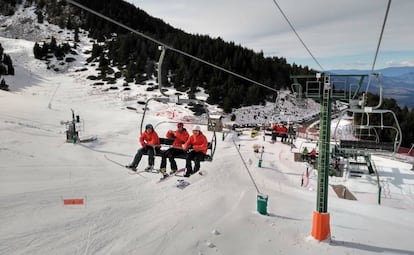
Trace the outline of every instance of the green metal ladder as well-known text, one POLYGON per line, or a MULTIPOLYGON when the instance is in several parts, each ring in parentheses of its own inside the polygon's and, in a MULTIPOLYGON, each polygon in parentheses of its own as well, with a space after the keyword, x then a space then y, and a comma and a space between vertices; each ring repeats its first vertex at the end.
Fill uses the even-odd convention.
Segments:
POLYGON ((320 213, 327 213, 328 189, 328 179, 330 156, 330 140, 331 118, 332 97, 331 94, 332 93, 330 81, 330 77, 326 74, 324 77, 321 107, 320 116, 320 125, 319 144, 318 169, 318 179, 317 206, 317 211, 320 213))

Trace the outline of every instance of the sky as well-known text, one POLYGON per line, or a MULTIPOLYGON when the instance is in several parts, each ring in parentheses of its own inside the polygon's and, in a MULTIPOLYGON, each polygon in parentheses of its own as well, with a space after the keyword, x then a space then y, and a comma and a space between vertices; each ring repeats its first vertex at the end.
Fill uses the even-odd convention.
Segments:
MULTIPOLYGON (((331 185, 345 185, 358 201, 340 199, 329 185, 328 210, 330 214, 330 237, 322 243, 311 237, 312 218, 316 203, 317 171, 302 162, 294 162, 294 152, 299 153, 304 146, 316 146, 316 142, 299 138, 295 141, 296 149, 281 143, 270 144, 268 136, 251 137, 249 129, 242 132, 241 136, 229 131, 217 134, 218 139, 213 162, 202 162, 201 169, 207 174, 191 176, 188 180, 191 184, 184 191, 176 187, 178 176, 159 183, 160 174, 147 173, 133 174, 121 166, 130 163, 138 147, 139 126, 141 122, 153 124, 160 136, 175 128, 175 121, 190 120, 184 126, 190 130, 198 122, 206 123, 206 117, 195 118, 185 105, 150 103, 144 118, 142 105, 136 103, 160 95, 157 91, 146 92, 147 85, 129 84, 130 90, 124 90, 124 81, 120 79, 116 84, 93 85, 86 77, 98 73, 94 66, 86 65, 86 52, 92 45, 88 38, 81 37, 77 55, 72 55, 77 61, 61 65, 53 59, 48 59, 62 70, 58 72, 46 68, 45 63, 32 57, 34 41, 4 38, 0 28, 0 42, 13 60, 17 76, 5 77, 11 91, 0 91, 0 225, 0 254, 95 254, 183 254, 216 255, 239 254, 243 255, 264 254, 375 255, 379 254, 414 255, 412 236, 414 229, 414 173, 411 165, 385 156, 372 156, 383 190, 381 197, 381 205, 377 205, 378 191, 377 177, 364 174, 359 179, 349 176, 328 178, 331 185), (72 120, 72 109, 81 121, 77 126, 81 140, 93 140, 85 143, 66 142, 67 121, 72 120), (266 214, 260 214, 257 209, 258 195, 268 195, 266 214), (79 199, 84 203, 77 205, 65 205, 64 200, 79 199), (252 151, 255 145, 264 147, 262 156, 252 151), (116 85, 118 90, 108 89, 116 85), (119 162, 120 166, 107 159, 119 162), (309 176, 305 174, 308 166, 309 176)), ((57 37, 70 35, 53 25, 42 24, 37 29, 52 32, 57 37)), ((261 110, 247 108, 235 117, 253 120, 261 110)), ((213 135, 202 124, 202 130, 210 141, 213 135)), ((138 167, 140 171, 148 165, 145 156, 138 167)), ((186 162, 177 159, 178 166, 182 168, 186 162)), ((211 112, 217 110, 214 106, 209 106, 211 112)), ((363 166, 358 166, 361 171, 366 171, 363 166)), ((161 162, 156 157, 156 166, 161 162)))
MULTIPOLYGON (((160 18, 171 25, 190 33, 209 35, 214 38, 220 37, 227 41, 231 41, 258 52, 262 51, 267 56, 283 56, 291 63, 307 65, 318 70, 322 70, 343 69, 357 69, 372 70, 376 51, 388 3, 386 0, 356 0, 340 1, 316 0, 312 1, 290 0, 282 0, 276 1, 312 54, 320 64, 316 63, 297 37, 281 14, 274 1, 270 0, 251 1, 243 0, 220 1, 216 0, 209 1, 195 0, 191 1, 181 0, 171 2, 166 0, 127 0, 151 15, 160 18)), ((390 67, 401 66, 414 66, 414 20, 411 15, 414 8, 414 1, 408 0, 393 0, 391 5, 377 59, 374 66, 374 70, 390 67)))

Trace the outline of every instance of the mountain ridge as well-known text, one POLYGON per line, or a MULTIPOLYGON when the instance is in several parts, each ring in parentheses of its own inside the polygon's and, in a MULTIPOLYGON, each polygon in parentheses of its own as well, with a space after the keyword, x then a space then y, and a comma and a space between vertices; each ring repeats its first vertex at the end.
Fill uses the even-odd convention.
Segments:
MULTIPOLYGON (((381 81, 383 88, 383 96, 389 98, 395 99, 400 107, 406 106, 409 108, 414 108, 414 100, 411 99, 414 98, 414 67, 406 66, 408 67, 390 67, 376 70, 375 73, 379 73, 381 81)), ((348 70, 342 69, 338 69, 336 70, 330 70, 327 72, 334 74, 369 74, 372 72, 369 70, 360 70, 352 69, 348 70)), ((379 85, 376 79, 371 79, 370 86, 368 91, 375 94, 379 94, 379 85)), ((367 86, 368 79, 364 79, 364 86, 367 86)))
MULTIPOLYGON (((114 68, 113 73, 107 73, 105 78, 108 78, 108 80, 100 79, 100 82, 91 81, 91 86, 95 86, 99 89, 103 89, 102 85, 105 85, 106 90, 119 91, 124 91, 128 89, 134 88, 136 86, 148 86, 149 84, 136 83, 134 84, 125 80, 120 80, 117 74, 123 70, 121 69, 114 68), (116 84, 114 85, 109 85, 113 80, 116 84)), ((384 88, 385 93, 384 93, 387 97, 387 93, 391 93, 395 98, 398 97, 403 100, 409 104, 413 100, 410 100, 410 96, 411 90, 408 94, 406 88, 400 89, 397 87, 384 88)), ((94 70, 96 72, 102 72, 100 65, 100 57, 95 60, 91 62, 86 60, 89 59, 89 55, 85 57, 85 61, 77 63, 76 70, 81 70, 86 68, 90 70, 94 70)), ((220 90, 229 89, 233 95, 238 99, 239 103, 243 96, 242 92, 239 90, 235 90, 235 88, 238 88, 236 81, 232 78, 232 85, 234 85, 229 88, 225 86, 227 85, 217 82, 220 90)), ((59 38, 73 38, 73 33, 68 30, 63 29, 59 29, 59 26, 53 25, 57 29, 53 32, 61 37, 59 38)), ((184 92, 185 96, 195 95, 197 91, 202 90, 202 87, 197 87, 191 86, 189 89, 179 90, 181 87, 176 91, 184 92)), ((60 65, 65 61, 58 61, 51 63, 58 67, 63 72, 68 69, 60 65)), ((90 44, 99 45, 93 41, 89 39, 86 35, 82 35, 82 40, 87 40, 90 44)), ((68 68, 74 68, 75 61, 67 64, 68 68)), ((248 89, 248 92, 255 97, 255 92, 258 93, 257 91, 248 89)), ((148 89, 156 89, 155 80, 148 89)), ((198 72, 187 70, 190 74, 197 76, 198 72)), ((378 91, 377 87, 373 83, 372 88, 374 92, 378 91)), ((26 86, 31 84, 32 85, 34 84, 33 80, 28 80, 26 86)), ((395 106, 395 102, 391 105, 386 105, 385 107, 391 108, 395 106)), ((208 96, 211 96, 212 92, 211 90, 206 91, 208 96)), ((405 122, 410 123, 402 117, 401 123, 405 122)), ((397 111, 397 115, 399 110, 397 106, 393 110, 397 111)), ((78 53, 85 54, 89 54, 85 51, 78 53)), ((47 27, 49 30, 52 26, 49 24, 47 27)), ((30 22, 26 22, 26 25, 30 25, 30 22)), ((42 32, 46 32, 46 29, 43 29, 42 32)), ((218 105, 210 102, 207 103, 211 104, 218 105)), ((405 116, 409 113, 404 112, 405 116)), ((48 67, 52 67, 52 65, 48 65, 48 67)), ((408 87, 406 84, 402 86, 408 87)), ((254 88, 259 86, 251 86, 254 88)), ((262 106, 264 104, 257 104, 262 106)), ((157 77, 155 76, 148 76, 151 77, 157 77)), ((29 12, 27 9, 25 12, 29 12)), ((285 69, 280 71, 286 71, 285 69)), ((163 83, 163 87, 166 87, 163 83)), ((274 100, 270 102, 276 102, 274 100)), ((408 142, 411 139, 407 139, 408 142)), ((0 32, 2 30, 0 27, 0 32)), ((234 109, 239 107, 235 107, 234 109)))
MULTIPOLYGON (((374 70, 375 73, 379 73, 383 75, 381 76, 388 77, 398 77, 406 75, 414 75, 414 67, 412 66, 404 66, 400 67, 389 67, 376 70, 374 70)), ((371 70, 351 69, 331 69, 333 70, 328 70, 328 72, 338 74, 352 73, 359 74, 367 74, 371 73, 371 70)))

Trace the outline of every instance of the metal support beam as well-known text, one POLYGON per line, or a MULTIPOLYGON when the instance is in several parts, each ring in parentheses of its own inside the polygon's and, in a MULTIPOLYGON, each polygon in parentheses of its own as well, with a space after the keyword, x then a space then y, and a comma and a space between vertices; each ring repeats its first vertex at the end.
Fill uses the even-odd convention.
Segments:
POLYGON ((318 173, 317 196, 317 212, 322 213, 327 213, 328 188, 330 155, 330 140, 331 118, 331 111, 332 105, 331 90, 329 76, 325 76, 324 82, 323 95, 320 113, 320 125, 319 144, 318 167, 318 173))

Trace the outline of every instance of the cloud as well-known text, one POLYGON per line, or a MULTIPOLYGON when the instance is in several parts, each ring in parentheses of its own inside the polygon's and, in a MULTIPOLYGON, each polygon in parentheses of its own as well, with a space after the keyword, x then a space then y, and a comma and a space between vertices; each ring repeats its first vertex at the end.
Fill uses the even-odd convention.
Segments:
POLYGON ((391 60, 385 63, 387 67, 398 67, 409 66, 414 67, 414 61, 407 61, 409 60, 403 61, 398 61, 400 62, 391 60))
MULTIPOLYGON (((227 41, 231 41, 256 51, 263 51, 266 56, 276 54, 290 59, 309 58, 309 54, 294 33, 273 1, 230 0, 226 1, 212 0, 208 1, 198 0, 189 1, 179 0, 173 2, 164 0, 128 0, 140 8, 178 28, 190 33, 205 34, 215 38, 220 37, 227 41)), ((277 2, 305 44, 317 58, 327 58, 349 56, 366 54, 366 58, 363 62, 372 62, 374 57, 386 11, 388 1, 370 0, 327 1, 323 0, 304 1, 298 0, 279 0, 277 2)), ((414 8, 414 1, 408 0, 392 1, 380 48, 380 53, 387 51, 409 51, 412 59, 408 58, 409 63, 414 61, 414 20, 411 15, 414 8)), ((326 69, 332 68, 328 62, 326 69)))

